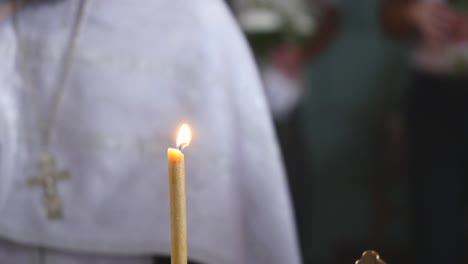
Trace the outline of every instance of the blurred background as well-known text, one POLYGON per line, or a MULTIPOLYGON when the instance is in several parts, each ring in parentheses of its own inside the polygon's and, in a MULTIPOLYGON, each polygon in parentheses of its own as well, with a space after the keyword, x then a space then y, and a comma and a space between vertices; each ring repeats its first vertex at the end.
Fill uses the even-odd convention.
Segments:
MULTIPOLYGON (((229 0, 229 5, 246 35, 254 53, 265 85, 265 90, 273 115, 287 170, 297 218, 298 233, 300 238, 304 262, 321 264, 347 263, 356 258, 356 253, 368 249, 376 249, 388 263, 413 263, 415 250, 421 241, 415 238, 418 216, 414 201, 411 179, 406 171, 408 161, 405 109, 411 76, 413 46, 411 42, 398 39, 384 29, 382 21, 383 1, 365 0, 229 0)), ((466 228, 457 227, 456 231, 466 236, 466 228)), ((466 200, 460 203, 466 208, 466 200)))

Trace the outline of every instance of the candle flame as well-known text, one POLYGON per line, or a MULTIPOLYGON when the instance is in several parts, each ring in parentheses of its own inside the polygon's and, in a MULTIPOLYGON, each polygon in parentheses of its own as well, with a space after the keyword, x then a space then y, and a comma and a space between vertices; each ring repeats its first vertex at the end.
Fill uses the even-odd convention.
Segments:
POLYGON ((191 131, 190 127, 186 124, 184 123, 180 128, 178 133, 177 140, 177 144, 176 144, 178 149, 181 150, 188 146, 190 144, 191 140, 191 131))

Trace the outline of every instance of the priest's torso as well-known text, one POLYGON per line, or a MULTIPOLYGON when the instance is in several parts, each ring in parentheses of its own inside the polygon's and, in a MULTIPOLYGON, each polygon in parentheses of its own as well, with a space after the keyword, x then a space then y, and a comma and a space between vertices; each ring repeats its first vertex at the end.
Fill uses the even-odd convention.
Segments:
POLYGON ((32 244, 90 252, 139 254, 144 253, 168 253, 170 248, 166 150, 175 144, 175 130, 181 122, 190 122, 196 139, 186 153, 189 255, 207 263, 298 263, 293 225, 283 172, 261 87, 244 41, 222 2, 215 0, 204 0, 191 4, 185 1, 162 1, 146 0, 131 4, 124 0, 114 0, 111 5, 106 1, 90 1, 79 31, 74 37, 74 28, 80 1, 64 1, 59 4, 22 10, 16 17, 0 22, 0 84, 0 122, 1 166, 0 185, 0 236, 32 244), (63 218, 54 220, 48 218, 43 199, 43 188, 28 186, 28 179, 37 175, 39 159, 44 150, 41 133, 47 125, 52 126, 49 150, 55 159, 57 170, 69 170, 70 177, 56 182, 57 193, 63 204, 63 218), (76 42, 69 61, 67 57, 71 38, 76 42), (65 68, 69 66, 69 72, 60 86, 65 68), (56 110, 55 122, 48 121, 56 110))

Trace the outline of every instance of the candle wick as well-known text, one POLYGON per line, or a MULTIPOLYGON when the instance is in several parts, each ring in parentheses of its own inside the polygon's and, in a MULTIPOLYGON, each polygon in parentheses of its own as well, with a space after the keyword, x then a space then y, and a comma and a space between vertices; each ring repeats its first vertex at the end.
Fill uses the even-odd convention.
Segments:
POLYGON ((184 144, 180 144, 178 147, 179 151, 182 151, 184 147, 184 144))

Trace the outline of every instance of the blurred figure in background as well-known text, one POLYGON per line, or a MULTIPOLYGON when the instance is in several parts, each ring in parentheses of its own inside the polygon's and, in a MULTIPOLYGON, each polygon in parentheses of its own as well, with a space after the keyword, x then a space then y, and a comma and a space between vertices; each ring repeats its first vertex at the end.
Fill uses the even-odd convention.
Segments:
POLYGON ((394 37, 414 41, 416 45, 412 59, 413 63, 411 87, 407 104, 407 128, 409 163, 409 171, 412 183, 414 217, 415 240, 417 263, 466 263, 463 255, 466 251, 465 236, 466 190, 468 167, 468 16, 468 1, 420 0, 384 0, 382 21, 386 31, 394 37))
POLYGON ((298 205, 299 227, 305 263, 331 263, 333 256, 341 256, 343 252, 363 247, 368 247, 372 228, 371 188, 377 177, 382 157, 379 155, 380 131, 384 125, 386 114, 390 107, 389 103, 393 95, 391 91, 397 83, 399 76, 394 69, 396 65, 393 61, 395 51, 380 33, 378 23, 378 2, 373 0, 352 0, 334 1, 309 1, 319 17, 318 31, 306 46, 287 47, 278 57, 277 64, 290 74, 298 74, 305 65, 307 84, 301 114, 304 131, 306 154, 308 168, 296 185, 301 187, 298 205))
POLYGON ((240 24, 245 33, 256 58, 264 86, 268 104, 273 117, 282 152, 282 156, 286 166, 292 197, 296 205, 298 200, 298 179, 304 176, 304 142, 300 125, 301 121, 298 114, 299 105, 303 94, 303 76, 297 72, 293 74, 287 66, 281 63, 287 63, 297 44, 309 39, 314 29, 314 19, 305 1, 301 0, 291 0, 287 1, 277 0, 236 0, 233 5, 240 24))
POLYGON ((167 177, 167 148, 175 145, 174 132, 181 122, 188 122, 194 130, 194 142, 186 151, 188 227, 188 255, 190 259, 209 264, 300 264, 285 177, 266 102, 254 64, 242 37, 223 1, 106 0, 12 0, 0 2, 0 239, 0 263, 65 264, 129 264, 150 263, 152 255, 167 256, 170 252, 168 184, 167 177))

